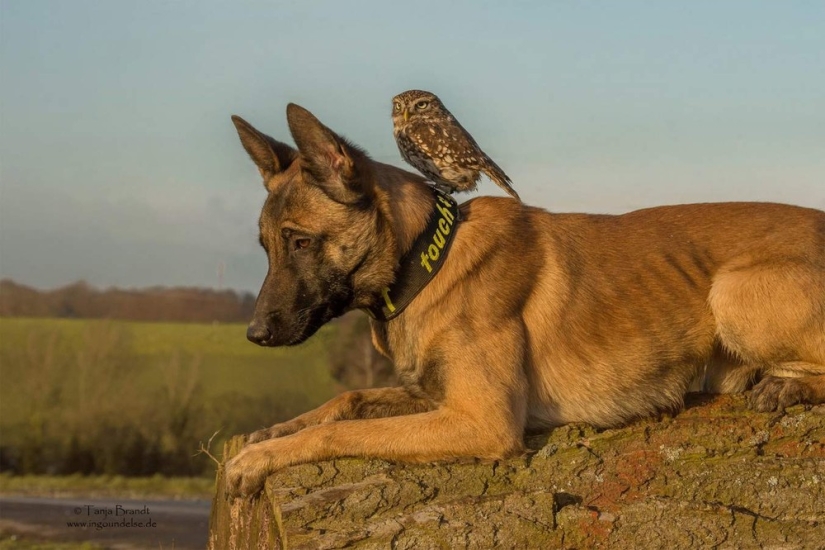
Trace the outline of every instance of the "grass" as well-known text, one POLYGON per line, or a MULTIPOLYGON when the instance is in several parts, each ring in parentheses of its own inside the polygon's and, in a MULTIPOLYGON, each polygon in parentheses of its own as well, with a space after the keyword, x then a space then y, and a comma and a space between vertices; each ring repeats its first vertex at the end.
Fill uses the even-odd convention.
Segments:
MULTIPOLYGON (((135 358, 137 371, 126 375, 138 377, 140 383, 150 386, 157 383, 157 375, 174 357, 195 358, 200 362, 200 375, 207 397, 217 397, 224 393, 236 391, 249 395, 283 391, 297 392, 307 396, 313 401, 320 402, 332 395, 334 384, 328 372, 326 349, 336 329, 331 325, 325 326, 307 342, 299 346, 284 348, 263 348, 246 341, 246 324, 204 324, 55 319, 0 318, 0 359, 9 352, 31 343, 40 346, 56 335, 61 353, 76 353, 97 329, 126 333, 123 339, 129 355, 135 358)), ((1 361, 0 368, 3 382, 0 386, 0 398, 13 397, 16 386, 13 379, 27 376, 11 362, 1 361)), ((11 411, 0 409, 3 416, 11 411)), ((68 372, 63 375, 68 379, 72 373, 68 372)))
POLYGON ((286 348, 262 348, 247 342, 242 324, 197 324, 86 320, 0 318, 0 462, 20 473, 89 472, 138 475, 160 471, 172 475, 200 473, 211 477, 212 465, 204 456, 197 457, 197 467, 190 466, 200 442, 206 442, 218 430, 211 452, 219 456, 224 441, 236 433, 251 431, 292 417, 323 403, 334 395, 337 387, 329 372, 329 346, 337 331, 336 325, 326 325, 304 345, 286 348), (133 463, 140 468, 125 472, 133 463))
POLYGON ((214 491, 214 480, 210 478, 188 477, 166 477, 158 475, 149 477, 95 476, 72 475, 66 476, 30 475, 17 476, 0 472, 0 495, 51 497, 57 498, 66 497, 77 497, 100 498, 117 497, 139 499, 211 499, 214 491))
POLYGON ((0 529, 0 550, 102 550, 104 547, 88 542, 55 542, 42 540, 38 538, 34 538, 27 535, 23 535, 0 529))

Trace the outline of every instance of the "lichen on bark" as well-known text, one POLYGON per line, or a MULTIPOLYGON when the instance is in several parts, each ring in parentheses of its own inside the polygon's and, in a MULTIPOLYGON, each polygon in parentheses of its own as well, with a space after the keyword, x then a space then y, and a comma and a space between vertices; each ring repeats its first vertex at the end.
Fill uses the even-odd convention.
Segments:
MULTIPOLYGON (((288 468, 270 476, 261 495, 251 499, 227 500, 219 471, 210 524, 210 549, 287 548, 291 549, 548 548, 764 548, 824 548, 825 542, 825 407, 795 407, 780 415, 748 411, 742 396, 692 396, 685 411, 675 416, 643 420, 622 428, 598 431, 586 426, 571 425, 525 439, 530 451, 519 458, 496 461, 465 460, 420 465, 396 464, 379 460, 346 458, 288 468)), ((242 448, 240 437, 227 442, 224 459, 232 457, 242 448)))

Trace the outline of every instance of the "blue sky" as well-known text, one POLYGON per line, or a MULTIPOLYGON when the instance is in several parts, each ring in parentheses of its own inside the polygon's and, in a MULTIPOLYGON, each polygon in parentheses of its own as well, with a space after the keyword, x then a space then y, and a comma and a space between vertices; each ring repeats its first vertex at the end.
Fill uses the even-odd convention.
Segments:
MULTIPOLYGON (((278 139, 290 141, 284 118, 285 105, 292 100, 308 108, 330 127, 365 147, 375 159, 403 166, 391 135, 390 97, 412 87, 434 91, 508 173, 525 201, 556 211, 620 212, 665 203, 741 200, 780 201, 825 209, 825 2, 637 2, 305 1, 301 2, 0 0, 0 276, 47 289, 81 279, 102 287, 164 285, 217 286, 218 264, 225 264, 224 287, 255 291, 265 276, 266 261, 256 242, 256 219, 264 194, 257 172, 241 148, 229 118, 235 112, 278 139)), ((496 187, 484 182, 479 192, 500 195, 496 187)))

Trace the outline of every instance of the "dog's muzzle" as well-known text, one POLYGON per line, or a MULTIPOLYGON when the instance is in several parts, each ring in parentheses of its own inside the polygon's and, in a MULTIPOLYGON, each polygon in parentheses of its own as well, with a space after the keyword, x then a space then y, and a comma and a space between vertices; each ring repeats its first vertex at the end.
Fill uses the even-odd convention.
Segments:
POLYGON ((248 326, 247 333, 247 339, 252 342, 259 345, 266 345, 272 340, 273 336, 267 321, 254 319, 248 326))

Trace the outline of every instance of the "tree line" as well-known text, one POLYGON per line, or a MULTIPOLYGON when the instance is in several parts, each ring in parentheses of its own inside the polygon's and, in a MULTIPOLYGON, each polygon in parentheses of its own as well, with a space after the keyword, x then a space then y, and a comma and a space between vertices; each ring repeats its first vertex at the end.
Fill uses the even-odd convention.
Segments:
POLYGON ((191 322, 247 322, 251 317, 254 309, 255 297, 252 293, 200 288, 179 287, 175 288, 159 287, 130 290, 113 288, 98 290, 82 280, 54 290, 43 291, 5 279, 0 282, 0 317, 34 317, 110 319, 142 321, 191 322))

